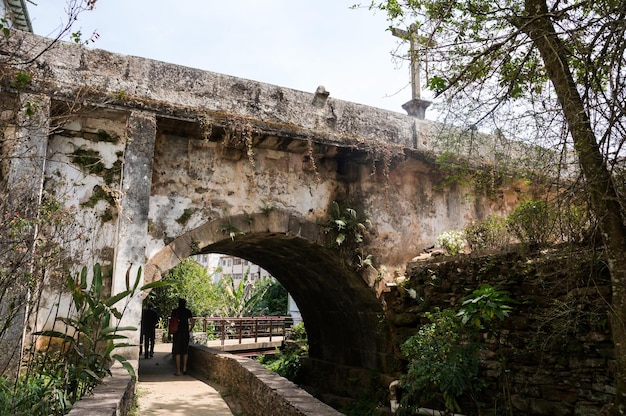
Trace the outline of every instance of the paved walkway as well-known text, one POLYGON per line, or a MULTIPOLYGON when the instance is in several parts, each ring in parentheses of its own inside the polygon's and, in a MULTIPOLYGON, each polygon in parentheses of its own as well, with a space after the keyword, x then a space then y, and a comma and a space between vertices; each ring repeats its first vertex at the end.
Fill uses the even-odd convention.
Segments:
POLYGON ((233 414, 217 390, 205 383, 188 375, 175 376, 175 364, 171 352, 172 344, 156 344, 154 358, 148 359, 140 358, 139 365, 139 378, 137 390, 138 396, 139 416, 182 416, 187 415, 202 416, 206 415, 215 416, 232 416, 233 414))

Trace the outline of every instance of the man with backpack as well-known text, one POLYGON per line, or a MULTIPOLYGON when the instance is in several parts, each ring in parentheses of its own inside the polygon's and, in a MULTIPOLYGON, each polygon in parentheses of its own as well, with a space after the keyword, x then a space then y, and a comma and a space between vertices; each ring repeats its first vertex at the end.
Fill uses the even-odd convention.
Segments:
POLYGON ((188 351, 190 339, 190 332, 195 323, 192 312, 186 308, 186 300, 182 298, 178 300, 178 307, 172 311, 170 319, 169 331, 173 336, 173 347, 172 352, 175 358, 176 366, 176 376, 180 376, 181 365, 182 363, 182 372, 185 376, 187 372, 188 351))

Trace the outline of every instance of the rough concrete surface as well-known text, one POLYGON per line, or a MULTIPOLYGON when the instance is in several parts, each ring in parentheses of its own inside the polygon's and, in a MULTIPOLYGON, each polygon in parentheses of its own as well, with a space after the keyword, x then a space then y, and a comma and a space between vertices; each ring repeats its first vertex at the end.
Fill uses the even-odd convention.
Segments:
POLYGON ((175 376, 175 366, 171 351, 171 344, 156 344, 154 357, 150 359, 141 358, 139 365, 139 380, 137 389, 139 410, 138 414, 142 416, 154 416, 158 415, 177 416, 189 415, 200 416, 204 415, 219 416, 234 415, 217 390, 203 382, 188 375, 175 376))

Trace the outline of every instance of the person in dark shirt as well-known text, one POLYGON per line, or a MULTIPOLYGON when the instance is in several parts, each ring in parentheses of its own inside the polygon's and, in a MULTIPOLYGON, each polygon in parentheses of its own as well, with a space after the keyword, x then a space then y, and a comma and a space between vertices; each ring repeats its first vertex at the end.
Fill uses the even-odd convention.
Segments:
MULTIPOLYGON (((143 344, 144 358, 148 359, 154 357, 155 333, 155 329, 159 319, 158 314, 154 308, 154 304, 150 303, 147 308, 142 310, 141 327, 141 333, 143 340, 143 344)), ((140 347, 140 356, 141 354, 141 345, 140 347)))
POLYGON ((190 340, 190 331, 193 327, 195 322, 191 311, 186 308, 186 299, 179 299, 177 308, 172 311, 172 317, 177 317, 179 321, 178 329, 176 333, 173 334, 173 347, 172 352, 175 358, 176 366, 176 371, 175 375, 180 375, 181 365, 182 363, 182 373, 187 374, 188 349, 190 340))

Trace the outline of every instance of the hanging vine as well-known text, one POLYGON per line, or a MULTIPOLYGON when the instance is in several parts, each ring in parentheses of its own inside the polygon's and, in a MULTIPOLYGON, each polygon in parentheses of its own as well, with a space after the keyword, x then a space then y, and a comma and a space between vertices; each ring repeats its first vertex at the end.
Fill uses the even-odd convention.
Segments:
POLYGON ((322 181, 320 176, 318 167, 316 162, 315 157, 312 138, 308 136, 307 140, 308 150, 308 155, 311 165, 313 169, 316 180, 318 183, 322 181))

